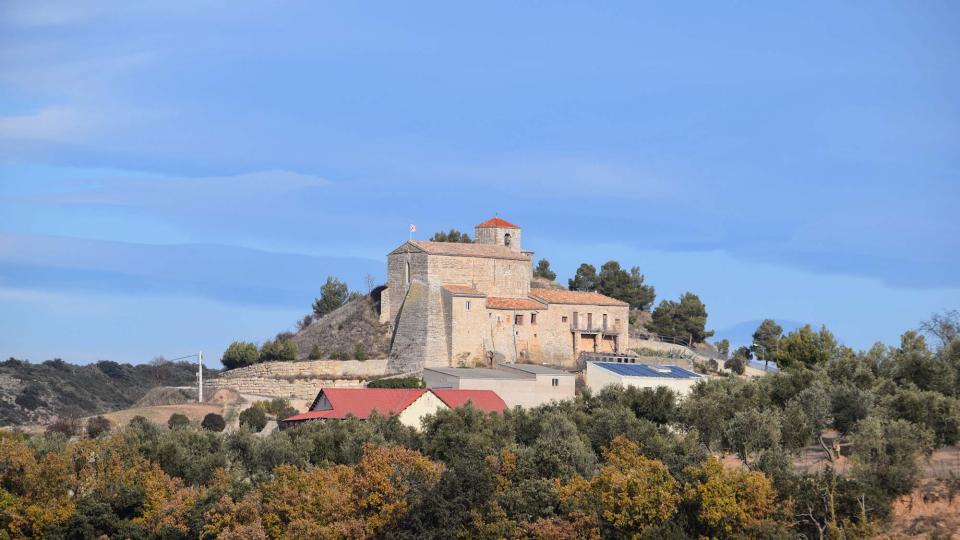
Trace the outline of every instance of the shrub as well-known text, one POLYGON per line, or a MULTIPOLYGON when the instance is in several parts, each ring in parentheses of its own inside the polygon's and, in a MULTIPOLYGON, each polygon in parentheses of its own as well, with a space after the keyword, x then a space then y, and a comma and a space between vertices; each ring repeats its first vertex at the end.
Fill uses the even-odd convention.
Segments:
POLYGON ((229 370, 249 366, 258 362, 260 354, 255 344, 241 341, 234 341, 224 352, 221 358, 221 362, 225 369, 229 370))
POLYGON ((286 361, 294 361, 297 357, 297 350, 295 345, 288 339, 277 338, 279 339, 265 342, 262 347, 259 358, 259 362, 286 361))
POLYGON ((369 388, 424 388, 423 380, 418 377, 401 377, 399 378, 388 378, 371 381, 367 386, 369 388))
POLYGON ((69 438, 78 434, 81 429, 81 421, 82 411, 75 407, 69 407, 64 410, 62 414, 58 416, 56 420, 47 427, 46 433, 59 433, 69 438))
POLYGON ((239 422, 241 426, 246 428, 255 433, 258 433, 263 430, 267 423, 267 417, 262 407, 253 406, 241 412, 239 416, 239 422))
POLYGON ((346 352, 342 351, 336 351, 330 355, 330 358, 334 360, 339 360, 343 361, 348 360, 351 358, 349 356, 346 352))
POLYGON ((353 354, 355 360, 364 361, 368 358, 367 354, 363 345, 359 343, 355 345, 354 352, 354 356, 353 354))
POLYGON ((308 359, 313 360, 318 360, 323 358, 322 352, 317 344, 314 344, 310 350, 308 357, 308 359))
POLYGON ((226 423, 222 415, 214 413, 208 413, 203 419, 201 423, 201 427, 206 430, 216 432, 221 432, 226 428, 226 423))
POLYGON ((103 416, 98 415, 87 420, 86 431, 89 438, 93 439, 98 438, 100 435, 111 432, 111 422, 103 416))
POLYGON ((190 426, 190 422, 189 418, 185 415, 180 413, 174 413, 168 418, 167 424, 170 429, 175 429, 184 428, 190 426))

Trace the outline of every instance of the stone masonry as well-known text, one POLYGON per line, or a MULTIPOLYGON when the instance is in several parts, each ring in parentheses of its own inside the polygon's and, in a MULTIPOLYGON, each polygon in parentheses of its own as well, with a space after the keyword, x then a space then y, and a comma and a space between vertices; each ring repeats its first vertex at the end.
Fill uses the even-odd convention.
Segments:
POLYGON ((543 363, 572 367, 581 351, 624 352, 627 348, 628 307, 626 303, 595 293, 531 289, 533 252, 522 250, 520 228, 500 218, 494 218, 476 226, 474 244, 409 241, 388 254, 388 285, 382 296, 381 322, 393 324, 393 339, 387 371, 393 373, 418 371, 425 367, 489 366, 496 362, 543 363))

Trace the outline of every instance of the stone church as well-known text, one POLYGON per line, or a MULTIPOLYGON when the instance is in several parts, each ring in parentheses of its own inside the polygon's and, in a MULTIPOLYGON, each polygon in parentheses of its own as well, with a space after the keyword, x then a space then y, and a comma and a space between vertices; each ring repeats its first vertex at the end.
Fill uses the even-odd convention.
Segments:
POLYGON ((624 352, 628 344, 629 304, 597 293, 532 287, 533 252, 523 250, 521 228, 496 216, 475 226, 475 243, 457 243, 410 240, 388 254, 388 283, 381 295, 381 321, 394 326, 389 369, 394 372, 418 371, 424 367, 491 366, 500 362, 530 363, 573 366, 580 352, 624 352))

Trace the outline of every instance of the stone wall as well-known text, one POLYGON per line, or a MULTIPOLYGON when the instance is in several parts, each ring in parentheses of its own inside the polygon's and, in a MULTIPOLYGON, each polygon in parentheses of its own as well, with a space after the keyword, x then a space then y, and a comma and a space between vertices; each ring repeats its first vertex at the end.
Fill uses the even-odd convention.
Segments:
POLYGON ((363 361, 340 361, 326 360, 299 362, 269 362, 225 372, 216 378, 204 380, 205 395, 211 395, 219 388, 230 388, 240 393, 268 397, 280 397, 292 399, 313 399, 321 387, 358 387, 370 380, 382 377, 386 372, 388 360, 384 359, 363 361))
POLYGON ((435 255, 429 255, 427 282, 434 286, 451 285, 462 285, 472 287, 489 296, 524 298, 529 294, 532 271, 531 261, 527 259, 508 259, 435 255))

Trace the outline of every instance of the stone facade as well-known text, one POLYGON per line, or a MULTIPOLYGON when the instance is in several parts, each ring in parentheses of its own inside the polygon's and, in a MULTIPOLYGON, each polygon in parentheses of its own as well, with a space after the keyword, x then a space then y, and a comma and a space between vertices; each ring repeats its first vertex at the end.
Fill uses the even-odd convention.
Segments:
POLYGON ((428 367, 491 365, 498 362, 543 363, 572 367, 581 351, 625 352, 629 308, 627 304, 595 293, 531 289, 533 252, 522 250, 520 228, 498 217, 476 226, 474 244, 409 241, 388 254, 388 285, 382 296, 381 322, 392 324, 394 329, 388 368, 389 372, 409 372, 428 367))

